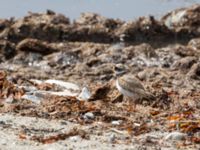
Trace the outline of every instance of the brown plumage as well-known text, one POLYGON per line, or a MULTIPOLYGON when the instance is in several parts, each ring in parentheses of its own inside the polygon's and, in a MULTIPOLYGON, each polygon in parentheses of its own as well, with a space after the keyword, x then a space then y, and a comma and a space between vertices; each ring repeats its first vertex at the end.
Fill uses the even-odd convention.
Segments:
POLYGON ((155 97, 149 92, 147 92, 141 82, 142 81, 140 81, 135 77, 131 75, 125 75, 123 76, 118 78, 116 82, 116 86, 120 93, 121 93, 125 96, 126 96, 134 101, 140 98, 150 99, 154 99, 155 97))

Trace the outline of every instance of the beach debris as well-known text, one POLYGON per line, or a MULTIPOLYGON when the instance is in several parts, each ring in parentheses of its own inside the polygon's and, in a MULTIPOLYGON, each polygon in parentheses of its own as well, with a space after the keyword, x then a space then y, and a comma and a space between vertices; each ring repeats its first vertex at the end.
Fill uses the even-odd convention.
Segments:
POLYGON ((77 91, 80 90, 79 86, 73 83, 67 82, 66 82, 59 80, 50 79, 43 82, 46 82, 44 83, 54 84, 61 87, 65 89, 77 91))
POLYGON ((185 140, 187 136, 185 133, 180 133, 182 132, 174 131, 176 132, 172 132, 168 134, 165 136, 165 140, 172 140, 176 141, 185 140))
POLYGON ((87 87, 83 87, 80 94, 78 95, 78 99, 81 100, 89 100, 91 96, 91 94, 88 88, 87 87))
POLYGON ((88 120, 92 120, 96 117, 95 116, 92 112, 88 112, 86 113, 85 113, 83 117, 86 121, 88 120))

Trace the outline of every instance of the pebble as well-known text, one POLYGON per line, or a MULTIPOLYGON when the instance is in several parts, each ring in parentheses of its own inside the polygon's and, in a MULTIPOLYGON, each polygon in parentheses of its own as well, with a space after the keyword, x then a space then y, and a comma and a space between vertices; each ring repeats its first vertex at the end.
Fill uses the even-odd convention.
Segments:
POLYGON ((116 139, 116 135, 115 134, 111 134, 109 138, 109 140, 112 144, 116 139))
POLYGON ((95 117, 93 113, 89 112, 88 112, 84 114, 83 118, 86 120, 93 120, 95 117))
POLYGON ((186 139, 186 137, 187 135, 183 133, 179 132, 175 131, 177 132, 172 132, 168 134, 165 136, 165 140, 171 140, 178 141, 186 139))
POLYGON ((61 120, 60 123, 62 125, 68 125, 67 121, 63 120, 61 120))
POLYGON ((81 139, 80 138, 79 136, 73 136, 69 138, 71 141, 76 142, 81 139))
POLYGON ((114 120, 116 121, 112 121, 111 124, 114 125, 120 125, 122 122, 122 120, 114 120))
POLYGON ((1 143, 0 144, 3 145, 7 145, 8 143, 6 139, 1 139, 1 143))
POLYGON ((85 100, 85 101, 89 99, 90 99, 91 95, 90 90, 89 92, 88 88, 84 87, 83 88, 81 92, 78 97, 79 100, 85 100))

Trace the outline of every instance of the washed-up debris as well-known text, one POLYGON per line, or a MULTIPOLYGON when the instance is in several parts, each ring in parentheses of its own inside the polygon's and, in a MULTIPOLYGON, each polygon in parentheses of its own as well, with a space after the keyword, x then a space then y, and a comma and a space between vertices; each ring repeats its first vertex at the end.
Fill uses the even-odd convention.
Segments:
POLYGON ((89 120, 93 120, 95 117, 93 113, 89 112, 88 112, 86 113, 85 113, 83 117, 86 121, 89 120))
POLYGON ((81 92, 78 97, 78 99, 83 100, 89 100, 91 96, 91 94, 87 87, 83 87, 82 91, 81 92))
POLYGON ((173 141, 185 140, 187 136, 186 134, 179 132, 171 132, 173 133, 168 133, 170 134, 166 135, 165 140, 175 140, 173 141))
POLYGON ((117 121, 112 121, 111 124, 115 126, 116 125, 120 125, 122 122, 122 120, 115 120, 117 121))
POLYGON ((115 134, 111 134, 109 138, 109 141, 112 143, 114 143, 116 139, 116 135, 115 134))
POLYGON ((194 51, 195 49, 195 51, 197 54, 200 48, 200 38, 195 38, 191 40, 188 42, 188 47, 192 48, 194 51))
POLYGON ((150 42, 154 40, 158 40, 158 39, 162 41, 163 39, 163 41, 168 40, 165 38, 173 37, 173 32, 169 29, 165 25, 158 21, 152 16, 148 17, 141 17, 137 20, 133 22, 133 21, 123 24, 121 28, 119 29, 117 33, 119 37, 122 35, 123 35, 123 41, 128 42, 140 43, 141 42, 150 42))
MULTIPOLYGON (((162 19, 167 27, 172 28, 176 30, 186 29, 187 30, 188 28, 188 31, 195 29, 197 29, 196 31, 199 29, 195 27, 200 23, 199 16, 199 5, 194 5, 188 8, 183 8, 175 10, 165 15, 162 19)), ((196 34, 198 34, 197 32, 196 34)))
POLYGON ((45 83, 53 84, 57 84, 56 85, 64 88, 65 89, 71 90, 78 91, 80 90, 79 86, 73 83, 66 82, 58 80, 54 80, 50 79, 52 80, 46 80, 45 83))
POLYGON ((30 80, 31 84, 35 85, 35 87, 33 86, 29 87, 25 87, 25 89, 26 93, 21 97, 24 99, 29 100, 35 103, 39 104, 44 100, 51 95, 64 96, 78 96, 79 92, 79 86, 75 84, 69 82, 65 82, 60 80, 54 80, 52 79, 50 80, 51 79, 43 81, 39 80, 30 80))
POLYGON ((65 90, 64 91, 58 92, 44 92, 44 91, 41 93, 52 94, 50 95, 64 96, 72 96, 73 97, 78 96, 78 93, 72 93, 71 91, 65 90))
POLYGON ((110 87, 107 83, 106 85, 102 85, 98 86, 92 94, 91 98, 90 99, 90 100, 94 100, 105 99, 106 98, 109 91, 110 91, 110 87))
POLYGON ((18 50, 30 52, 35 52, 43 54, 49 54, 57 51, 56 49, 51 46, 46 42, 35 39, 26 39, 22 41, 17 45, 16 49, 18 50))
POLYGON ((186 71, 191 68, 192 65, 197 62, 197 58, 196 57, 188 56, 189 57, 185 57, 177 61, 176 62, 172 67, 176 69, 180 69, 182 71, 186 71))
POLYGON ((200 64, 198 63, 197 63, 193 65, 190 70, 187 74, 188 77, 194 79, 199 79, 200 77, 200 64))
POLYGON ((6 40, 0 40, 0 49, 2 54, 0 54, 4 56, 3 59, 9 59, 15 56, 16 54, 15 44, 6 40))
MULTIPOLYGON (((10 97, 6 98, 5 102, 7 103, 11 103, 10 104, 14 102, 14 98, 12 96, 8 96, 10 97)), ((22 95, 22 97, 23 97, 23 96, 22 95)))
POLYGON ((37 87, 33 86, 17 86, 22 89, 26 92, 32 92, 37 90, 37 87))
MULTIPOLYGON (((48 10, 47 13, 31 13, 22 19, 0 20, 0 70, 0 113, 4 114, 8 112, 14 114, 55 120, 59 122, 69 121, 70 123, 65 123, 61 125, 67 127, 71 123, 76 123, 82 126, 88 135, 93 134, 104 136, 109 135, 104 141, 113 144, 142 144, 147 149, 155 145, 159 149, 172 147, 172 142, 179 148, 186 149, 199 144, 200 118, 199 103, 200 91, 199 40, 198 18, 199 4, 185 9, 177 10, 168 14, 159 21, 152 16, 146 17, 141 17, 134 21, 126 22, 115 19, 108 19, 97 14, 85 13, 79 18, 72 22, 64 16, 48 10), (116 87, 116 79, 125 74, 131 74, 139 78, 143 84, 145 88, 155 96, 155 101, 152 103, 147 100, 143 99, 139 102, 137 111, 133 111, 131 105, 127 103, 126 97, 119 93, 116 87), (153 137, 154 133, 156 138, 153 137)), ((43 132, 39 135, 27 134, 23 132, 19 132, 19 138, 23 140, 32 140, 47 144, 68 138, 77 143, 81 140, 82 135, 76 129, 69 133, 59 133, 55 135, 47 135, 43 132)))
POLYGON ((189 43, 187 47, 182 45, 176 45, 174 50, 175 54, 181 57, 194 56, 198 56, 199 54, 197 50, 195 50, 195 47, 191 46, 190 47, 189 43))
POLYGON ((53 143, 60 140, 65 140, 65 139, 79 135, 82 138, 87 139, 90 137, 86 134, 88 133, 83 130, 80 130, 75 128, 66 133, 62 133, 55 135, 47 137, 37 136, 35 136, 31 137, 31 141, 32 140, 43 143, 44 144, 48 144, 53 143))
POLYGON ((1 36, 4 38, 8 39, 15 42, 27 38, 35 38, 43 40, 56 41, 61 38, 61 31, 62 25, 69 25, 69 19, 67 18, 63 15, 54 13, 50 13, 47 11, 48 12, 43 14, 37 13, 29 13, 29 15, 23 18, 17 20, 13 22, 12 23, 9 27, 9 28, 4 29, 4 30, 1 36))
POLYGON ((195 5, 188 8, 175 10, 167 14, 160 20, 156 20, 153 16, 145 17, 141 17, 135 21, 125 22, 121 20, 117 19, 107 18, 94 13, 84 13, 77 19, 71 23, 69 19, 63 15, 54 13, 31 13, 27 16, 21 19, 13 20, 9 21, 2 20, 2 31, 0 37, 3 39, 7 39, 13 42, 18 42, 26 38, 30 38, 37 39, 45 41, 55 41, 53 42, 62 41, 77 41, 98 42, 109 43, 122 41, 129 42, 140 43, 145 42, 149 42, 155 40, 160 43, 168 42, 168 43, 175 39, 176 34, 178 31, 177 41, 182 38, 187 36, 188 38, 193 37, 199 36, 198 27, 199 21, 198 16, 199 9, 199 5, 195 5))
POLYGON ((43 96, 40 92, 40 94, 36 92, 34 93, 26 93, 20 98, 32 101, 33 103, 40 104, 41 101, 45 99, 45 95, 43 93, 43 96))
POLYGON ((5 71, 1 71, 0 74, 0 86, 1 88, 0 93, 0 97, 1 99, 5 99, 9 97, 10 98, 12 97, 14 99, 20 99, 21 97, 24 93, 23 89, 21 89, 16 86, 12 83, 7 80, 7 73, 5 71))
POLYGON ((28 95, 26 94, 22 96, 22 100, 23 99, 29 100, 35 103, 39 104, 41 100, 42 99, 34 95, 28 95))
POLYGON ((73 136, 69 138, 72 142, 76 142, 80 140, 82 138, 79 136, 73 136))
POLYGON ((73 83, 61 81, 62 80, 54 80, 50 79, 52 80, 47 80, 43 82, 49 84, 54 85, 55 89, 54 87, 55 90, 52 89, 51 91, 42 91, 42 93, 46 93, 48 96, 48 94, 62 96, 78 96, 78 95, 80 91, 80 90, 79 86, 73 83))
POLYGON ((46 99, 47 97, 52 96, 70 96, 74 97, 77 96, 77 93, 73 93, 69 91, 65 90, 66 91, 58 92, 43 91, 39 91, 26 93, 20 98, 24 99, 29 100, 35 103, 40 104, 41 102, 42 101, 46 99))

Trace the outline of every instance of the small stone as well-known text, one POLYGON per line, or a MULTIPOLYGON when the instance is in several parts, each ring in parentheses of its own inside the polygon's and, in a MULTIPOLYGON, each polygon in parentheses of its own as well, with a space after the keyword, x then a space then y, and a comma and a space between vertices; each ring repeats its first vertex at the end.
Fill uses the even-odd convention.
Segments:
POLYGON ((78 97, 79 100, 86 100, 90 99, 91 95, 90 90, 89 92, 88 88, 84 87, 83 88, 81 92, 78 97))
POLYGON ((148 135, 144 138, 144 142, 147 143, 156 143, 156 141, 160 138, 155 135, 148 135))
POLYGON ((112 121, 111 124, 117 126, 115 125, 120 125, 122 122, 122 120, 114 120, 116 121, 112 121))
POLYGON ((179 132, 171 132, 173 133, 169 133, 166 137, 165 135, 165 140, 171 140, 178 141, 186 139, 186 137, 187 135, 183 133, 179 132))
POLYGON ((73 136, 69 138, 71 141, 76 142, 81 138, 78 136, 73 136))
POLYGON ((1 143, 0 144, 3 145, 7 145, 8 143, 9 142, 5 139, 1 139, 1 143))
POLYGON ((116 139, 116 135, 115 134, 111 134, 109 138, 109 140, 112 144, 116 139))
POLYGON ((34 143, 35 146, 39 146, 39 143, 34 143))
POLYGON ((86 120, 93 120, 95 117, 93 113, 89 112, 88 112, 84 114, 83 118, 86 120))
POLYGON ((61 120, 60 123, 62 125, 68 125, 67 121, 63 120, 61 120))

